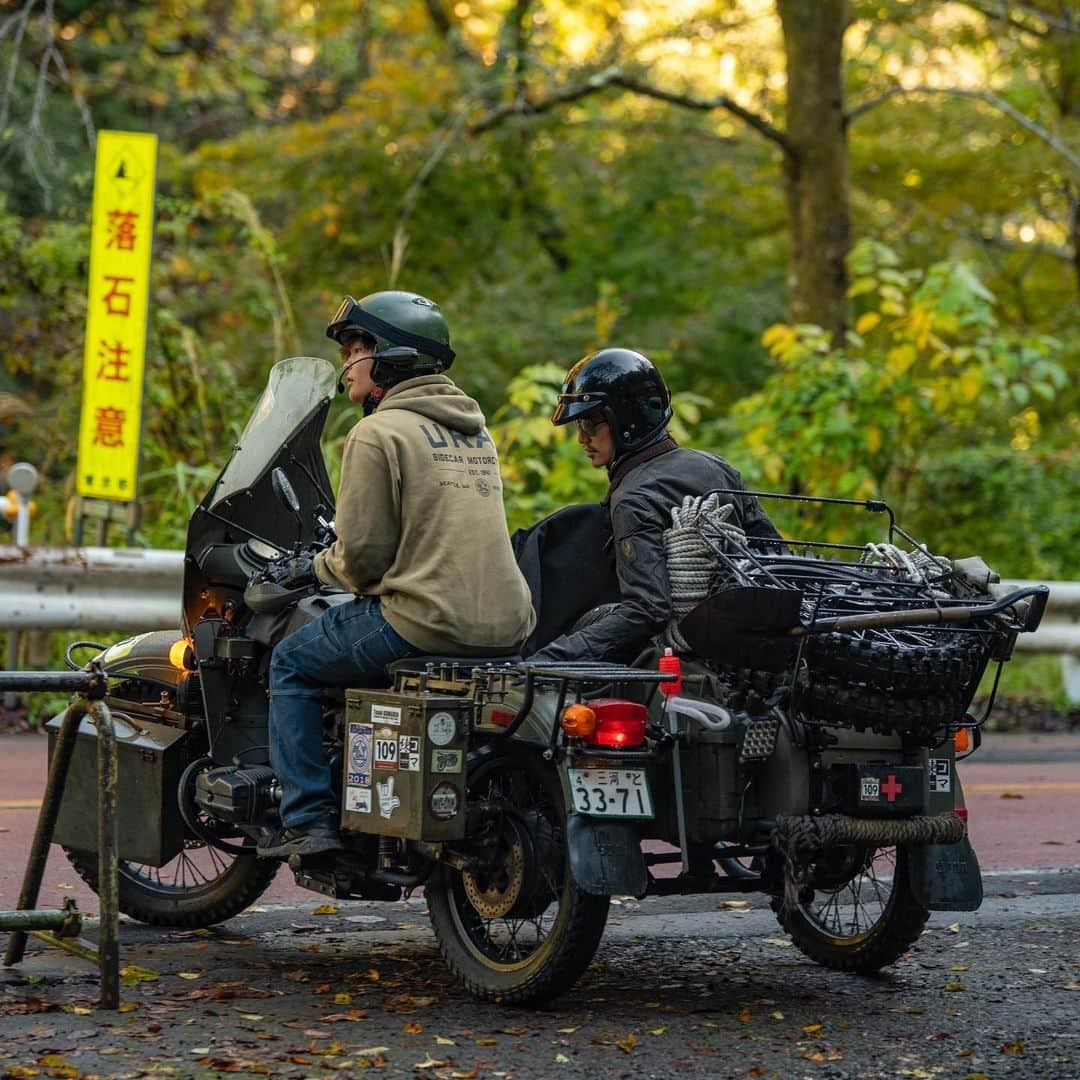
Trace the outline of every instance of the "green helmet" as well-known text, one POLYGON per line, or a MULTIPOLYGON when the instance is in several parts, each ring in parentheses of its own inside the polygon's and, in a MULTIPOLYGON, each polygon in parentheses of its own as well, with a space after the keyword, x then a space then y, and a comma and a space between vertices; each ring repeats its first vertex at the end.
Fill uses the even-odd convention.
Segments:
POLYGON ((344 297, 326 329, 327 336, 342 345, 362 334, 374 339, 375 347, 372 379, 378 386, 389 386, 408 378, 444 372, 452 365, 455 354, 449 343, 449 328, 437 304, 418 294, 402 291, 380 291, 356 300, 350 296, 344 297))

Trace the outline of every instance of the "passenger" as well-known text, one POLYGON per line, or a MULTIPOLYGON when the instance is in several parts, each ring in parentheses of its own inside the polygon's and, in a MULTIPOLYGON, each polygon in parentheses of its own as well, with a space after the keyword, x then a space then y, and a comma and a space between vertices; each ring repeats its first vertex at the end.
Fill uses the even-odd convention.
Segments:
POLYGON ((272 652, 269 725, 271 763, 282 787, 281 830, 256 849, 261 856, 307 855, 340 849, 339 814, 323 749, 323 688, 329 685, 352 686, 381 681, 390 662, 423 653, 481 657, 513 653, 535 625, 529 591, 513 557, 505 518, 498 458, 479 406, 444 374, 454 358, 446 322, 437 304, 409 292, 389 291, 343 301, 325 332, 339 345, 343 363, 340 387, 365 414, 345 439, 336 512, 337 540, 302 570, 323 584, 355 593, 355 600, 332 608, 279 643, 272 652))
MULTIPOLYGON (((666 428, 671 417, 670 394, 658 370, 646 356, 625 348, 607 348, 582 359, 569 370, 551 421, 557 426, 577 422, 579 441, 594 468, 607 468, 610 487, 604 500, 612 528, 619 600, 597 611, 597 618, 574 632, 563 634, 528 658, 543 661, 604 660, 629 662, 669 623, 673 610, 663 534, 672 525, 671 512, 687 496, 699 496, 715 489, 745 489, 738 471, 718 456, 678 446, 666 428)), ((734 521, 750 537, 765 541, 780 541, 780 534, 753 495, 722 495, 719 502, 734 504, 734 521)))

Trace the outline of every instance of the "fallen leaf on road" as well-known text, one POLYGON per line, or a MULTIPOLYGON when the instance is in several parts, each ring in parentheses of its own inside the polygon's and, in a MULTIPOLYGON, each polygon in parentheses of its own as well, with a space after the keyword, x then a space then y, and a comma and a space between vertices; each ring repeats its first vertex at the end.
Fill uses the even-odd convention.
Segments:
POLYGON ((313 915, 327 915, 338 914, 340 910, 338 906, 331 904, 323 904, 316 908, 312 912, 313 915))
POLYGON ((1025 797, 1022 794, 1010 792, 1003 792, 1000 797, 1002 799, 1012 799, 1021 800, 1025 797))
POLYGON ((775 1020, 782 1020, 785 1018, 783 1013, 778 1010, 774 1011, 770 1014, 775 1020))
POLYGON ((200 971, 196 972, 177 972, 178 977, 187 980, 195 980, 201 977, 204 973, 200 971))
POLYGON ((1023 1056, 1025 1052, 1024 1044, 1019 1040, 1008 1042, 1002 1045, 1001 1049, 1001 1053, 1016 1056, 1023 1056))
POLYGON ((763 939, 764 942, 778 947, 793 947, 793 943, 791 940, 784 938, 771 937, 763 939))
POLYGON ((467 1071, 456 1071, 451 1073, 451 1080, 474 1080, 478 1075, 478 1070, 475 1068, 467 1071))
POLYGON ((565 1028, 557 1029, 557 1033, 563 1033, 568 1034, 576 1032, 579 1029, 576 1027, 567 1027, 565 1028))
POLYGON ((358 1056, 369 1057, 376 1057, 388 1051, 390 1047, 384 1046, 375 1046, 356 1050, 355 1053, 358 1056))
POLYGON ((749 902, 744 900, 726 900, 720 902, 718 906, 722 909, 744 909, 749 907, 749 902))
POLYGON ((413 1068, 418 1069, 425 1069, 442 1068, 447 1066, 449 1062, 445 1060, 437 1060, 430 1056, 424 1061, 414 1063, 413 1068))
POLYGON ((624 1039, 616 1042, 617 1046, 626 1053, 629 1054, 633 1051, 637 1044, 636 1036, 630 1032, 624 1039))
POLYGON ((160 973, 151 969, 137 965, 126 965, 120 968, 121 985, 130 986, 142 982, 160 980, 160 973))
POLYGON ((1076 982, 1070 982, 1064 985, 1064 989, 1069 990, 1080 991, 1080 981, 1076 982))
POLYGON ((738 1021, 742 1023, 752 1023, 752 1014, 750 1009, 748 1006, 744 1006, 740 1011, 737 1017, 738 1021))
POLYGON ((815 1037, 821 1033, 823 1029, 823 1024, 819 1023, 815 1023, 803 1027, 803 1033, 810 1037, 815 1037))
POLYGON ((955 922, 946 927, 946 931, 950 933, 959 933, 961 928, 959 922, 955 922))
POLYGON ((406 1023, 403 1027, 403 1032, 409 1034, 419 1034, 424 1030, 423 1025, 414 1021, 406 1023))
POLYGON ((1052 840, 1046 840, 1041 843, 1045 846, 1065 846, 1064 841, 1052 840))
POLYGON ((570 1058, 563 1054, 559 1052, 554 1059, 556 1063, 562 1064, 570 1062, 570 1058))
POLYGON ((122 1013, 128 1013, 136 1011, 139 1009, 138 1003, 132 1002, 124 1002, 119 1005, 118 1011, 122 1013))
POLYGON ((454 1040, 441 1036, 436 1036, 436 1041, 437 1045, 455 1046, 456 1044, 454 1040))
POLYGON ((945 985, 944 990, 951 992, 958 992, 967 990, 965 984, 958 981, 950 981, 945 985))
POLYGON ((662 1026, 654 1029, 649 1029, 649 1034, 656 1036, 660 1036, 664 1035, 667 1031, 667 1026, 662 1026))
POLYGON ((72 1066, 60 1054, 47 1054, 38 1059, 36 1063, 50 1069, 50 1076, 69 1077, 73 1078, 80 1076, 80 1070, 72 1066))
POLYGON ((348 993, 340 992, 335 994, 333 999, 335 1004, 344 1005, 352 1004, 352 995, 348 993))

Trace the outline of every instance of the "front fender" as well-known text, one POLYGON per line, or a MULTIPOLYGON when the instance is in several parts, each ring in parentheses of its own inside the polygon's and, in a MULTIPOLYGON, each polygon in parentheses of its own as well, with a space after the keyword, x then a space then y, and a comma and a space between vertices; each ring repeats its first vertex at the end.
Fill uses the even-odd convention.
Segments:
POLYGON ((613 821, 572 814, 567 819, 566 835, 571 872, 575 881, 584 892, 596 895, 631 895, 639 898, 645 895, 647 887, 647 874, 636 824, 626 821, 613 821))

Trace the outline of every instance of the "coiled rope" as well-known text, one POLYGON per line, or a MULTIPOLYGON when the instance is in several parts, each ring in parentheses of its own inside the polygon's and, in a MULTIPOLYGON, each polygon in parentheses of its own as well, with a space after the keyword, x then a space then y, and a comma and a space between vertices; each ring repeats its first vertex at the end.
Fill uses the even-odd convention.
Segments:
POLYGON ((856 818, 840 814, 829 814, 818 816, 796 815, 780 815, 771 837, 771 845, 784 861, 784 891, 782 903, 784 914, 799 906, 799 869, 813 862, 824 849, 851 845, 868 848, 892 846, 958 843, 966 834, 966 823, 953 812, 947 811, 931 816, 920 815, 899 819, 876 819, 856 818))

